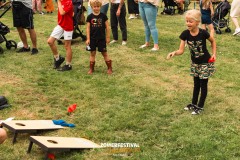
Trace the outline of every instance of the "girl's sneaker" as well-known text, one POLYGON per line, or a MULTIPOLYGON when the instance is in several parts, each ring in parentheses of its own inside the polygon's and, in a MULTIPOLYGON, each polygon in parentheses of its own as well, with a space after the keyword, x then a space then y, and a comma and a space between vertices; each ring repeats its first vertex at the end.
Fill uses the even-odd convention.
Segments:
POLYGON ((203 110, 204 109, 197 106, 193 109, 195 110, 190 114, 195 115, 197 115, 201 113, 203 110))
POLYGON ((183 109, 186 110, 194 110, 195 106, 194 104, 189 104, 183 109))

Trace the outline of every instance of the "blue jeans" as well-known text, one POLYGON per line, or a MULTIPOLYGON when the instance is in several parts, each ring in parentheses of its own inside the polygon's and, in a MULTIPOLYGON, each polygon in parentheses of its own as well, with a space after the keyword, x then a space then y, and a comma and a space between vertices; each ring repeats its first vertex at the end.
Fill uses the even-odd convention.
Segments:
MULTIPOLYGON (((100 10, 100 12, 105 14, 106 16, 108 11, 109 5, 109 3, 108 3, 104 5, 103 5, 100 10)), ((87 13, 87 15, 90 15, 92 13, 92 9, 91 6, 88 6, 87 13)))
POLYGON ((144 23, 145 29, 145 41, 148 42, 150 41, 150 37, 152 34, 152 39, 153 37, 154 44, 158 44, 158 31, 156 27, 156 19, 158 10, 157 7, 149 3, 147 3, 139 2, 139 12, 142 19, 144 23))

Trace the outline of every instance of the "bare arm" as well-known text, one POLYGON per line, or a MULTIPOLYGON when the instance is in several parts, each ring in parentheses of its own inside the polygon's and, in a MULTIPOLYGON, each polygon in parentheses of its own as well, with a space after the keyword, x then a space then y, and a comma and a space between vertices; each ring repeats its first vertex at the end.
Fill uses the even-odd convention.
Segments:
POLYGON ((58 8, 60 15, 64 15, 66 13, 63 9, 62 7, 61 0, 58 0, 58 8))
POLYGON ((105 22, 106 30, 106 43, 108 44, 110 41, 110 30, 108 20, 105 22))
POLYGON ((182 55, 184 52, 185 45, 185 41, 183 40, 181 40, 180 44, 179 49, 168 54, 167 59, 169 59, 176 55, 182 55))
POLYGON ((87 40, 86 41, 86 45, 89 45, 90 43, 90 24, 91 23, 87 22, 86 32, 87 40))
POLYGON ((125 0, 120 0, 120 2, 116 15, 119 16, 120 16, 122 5, 123 7, 124 1, 125 0))
POLYGON ((212 4, 212 1, 210 4, 211 16, 212 18, 214 16, 214 12, 212 4))
POLYGON ((212 57, 215 61, 216 59, 216 42, 214 38, 210 36, 208 39, 210 41, 212 49, 212 54, 211 59, 212 57))

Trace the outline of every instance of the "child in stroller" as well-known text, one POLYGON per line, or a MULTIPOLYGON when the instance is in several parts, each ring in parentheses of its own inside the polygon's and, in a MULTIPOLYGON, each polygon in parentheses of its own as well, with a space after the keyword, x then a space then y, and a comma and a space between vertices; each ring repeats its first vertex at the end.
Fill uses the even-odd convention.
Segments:
MULTIPOLYGON (((84 41, 86 40, 86 35, 83 34, 83 30, 82 32, 79 28, 79 25, 85 25, 86 22, 85 21, 84 11, 85 12, 87 11, 85 7, 84 5, 83 7, 83 0, 72 0, 73 4, 74 14, 73 20, 74 24, 74 29, 72 39, 77 39, 75 38, 81 37, 83 42, 84 41)), ((63 44, 61 40, 58 40, 58 44, 63 44)))
POLYGON ((220 29, 226 27, 225 32, 230 33, 231 31, 231 29, 229 27, 229 16, 230 16, 229 14, 231 7, 228 1, 226 0, 221 0, 223 1, 219 3, 216 8, 214 12, 214 16, 213 16, 212 20, 214 27, 215 30, 217 34, 221 34, 222 33, 220 29), (225 17, 228 15, 228 16, 226 19, 225 17))
MULTIPOLYGON (((7 34, 10 32, 10 29, 5 25, 1 22, 0 23, 0 43, 3 43, 5 40, 6 44, 6 48, 9 49, 13 48, 12 47, 16 49, 17 47, 17 43, 15 41, 11 40, 7 40, 5 36, 7 34)), ((9 10, 11 9, 11 5, 9 5, 3 12, 0 16, 0 18, 9 10)), ((4 7, 9 3, 11 2, 6 2, 0 6, 0 10, 1 9, 4 7)), ((2 47, 0 45, 0 53, 1 55, 4 51, 2 47)))

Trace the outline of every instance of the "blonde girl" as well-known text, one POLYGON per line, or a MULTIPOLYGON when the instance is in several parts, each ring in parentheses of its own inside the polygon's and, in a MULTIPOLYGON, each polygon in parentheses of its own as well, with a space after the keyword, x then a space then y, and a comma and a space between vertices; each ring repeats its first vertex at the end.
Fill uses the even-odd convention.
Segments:
POLYGON ((181 41, 180 44, 179 49, 168 54, 167 59, 174 57, 176 55, 180 55, 184 53, 185 43, 188 45, 190 52, 192 64, 191 62, 191 70, 190 75, 193 76, 194 84, 193 90, 192 103, 188 105, 183 109, 188 110, 193 110, 192 113, 193 115, 200 114, 203 109, 208 90, 207 91, 208 82, 208 78, 215 72, 214 63, 210 63, 209 59, 210 60, 216 60, 216 44, 214 39, 207 31, 200 28, 199 27, 201 16, 200 11, 196 10, 188 10, 185 17, 186 21, 187 29, 182 32, 180 36, 181 41), (212 51, 212 57, 207 49, 206 40, 207 40, 211 43, 212 51), (200 98, 198 97, 200 92, 200 98))
POLYGON ((214 34, 214 27, 212 23, 212 18, 214 14, 214 12, 211 0, 200 0, 200 10, 202 15, 201 19, 202 23, 202 29, 206 30, 207 25, 210 31, 210 34, 213 38, 214 34))

